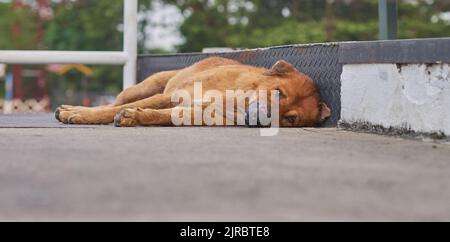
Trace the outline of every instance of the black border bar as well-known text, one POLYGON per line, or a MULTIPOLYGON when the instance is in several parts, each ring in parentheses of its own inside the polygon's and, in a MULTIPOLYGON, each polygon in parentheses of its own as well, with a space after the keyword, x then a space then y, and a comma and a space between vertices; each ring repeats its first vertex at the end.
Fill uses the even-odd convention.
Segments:
POLYGON ((340 63, 345 64, 360 64, 383 63, 417 64, 426 63, 450 63, 450 38, 441 38, 439 39, 422 39, 400 40, 380 41, 358 42, 346 42, 340 43, 340 63))

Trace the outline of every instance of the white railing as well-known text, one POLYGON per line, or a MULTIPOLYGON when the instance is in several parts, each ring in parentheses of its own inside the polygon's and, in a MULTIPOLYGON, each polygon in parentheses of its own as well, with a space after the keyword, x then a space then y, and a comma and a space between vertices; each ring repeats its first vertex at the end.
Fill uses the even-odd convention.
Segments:
POLYGON ((124 42, 123 51, 112 52, 96 51, 0 51, 0 63, 9 64, 87 64, 110 65, 124 65, 123 74, 123 88, 125 89, 136 84, 137 41, 137 28, 138 0, 124 0, 124 30, 123 34, 124 42))

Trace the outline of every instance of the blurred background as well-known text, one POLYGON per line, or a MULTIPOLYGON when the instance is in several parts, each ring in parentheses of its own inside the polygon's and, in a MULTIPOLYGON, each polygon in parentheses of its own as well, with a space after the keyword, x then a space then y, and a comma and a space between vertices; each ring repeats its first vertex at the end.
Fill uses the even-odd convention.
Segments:
MULTIPOLYGON (((279 45, 337 41, 378 40, 378 0, 139 0, 139 53, 162 53, 195 52, 212 47, 249 48, 279 45)), ((0 50, 83 50, 122 51, 123 11, 123 0, 0 0, 0 50)), ((18 112, 41 112, 50 111, 62 103, 88 106, 111 103, 122 88, 122 67, 74 65, 0 65, 0 113, 3 112, 4 99, 13 100, 13 111, 18 112)), ((399 0, 399 38, 429 38, 450 36, 450 0, 399 0)))

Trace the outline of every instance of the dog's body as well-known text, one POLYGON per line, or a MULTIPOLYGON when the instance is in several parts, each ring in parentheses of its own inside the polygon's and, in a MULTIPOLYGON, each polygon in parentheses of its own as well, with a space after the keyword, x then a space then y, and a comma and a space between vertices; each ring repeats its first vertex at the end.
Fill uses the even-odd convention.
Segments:
MULTIPOLYGON (((214 90, 222 93, 225 98, 227 90, 236 91, 264 90, 271 91, 276 90, 280 92, 280 125, 284 127, 313 126, 323 122, 330 114, 330 110, 325 104, 321 103, 319 94, 311 79, 298 71, 289 63, 282 61, 277 62, 271 69, 259 68, 245 65, 233 60, 217 57, 210 57, 184 69, 157 73, 151 76, 141 83, 124 91, 118 96, 115 104, 111 106, 104 106, 91 108, 70 106, 64 105, 58 108, 55 114, 59 121, 69 124, 107 124, 115 122, 116 126, 159 125, 173 125, 171 117, 173 110, 177 105, 172 102, 172 96, 176 91, 185 90, 194 96, 194 82, 202 82, 203 92, 214 90)), ((188 113, 192 107, 186 107, 188 113)))

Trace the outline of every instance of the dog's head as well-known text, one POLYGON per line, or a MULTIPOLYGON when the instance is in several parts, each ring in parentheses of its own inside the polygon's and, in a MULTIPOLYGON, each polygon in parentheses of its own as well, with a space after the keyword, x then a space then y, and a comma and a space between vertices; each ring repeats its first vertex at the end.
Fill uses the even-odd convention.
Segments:
MULTIPOLYGON (((289 63, 281 60, 276 63, 271 69, 267 71, 264 75, 269 77, 270 80, 265 88, 270 91, 279 91, 280 116, 280 127, 312 127, 322 123, 329 117, 331 116, 331 111, 326 104, 320 101, 320 96, 318 90, 314 84, 310 77, 300 72, 293 66, 289 63)), ((249 113, 252 109, 256 109, 260 110, 260 104, 254 102, 249 105, 249 113)), ((271 98, 269 96, 269 103, 268 107, 270 107, 271 98)))

